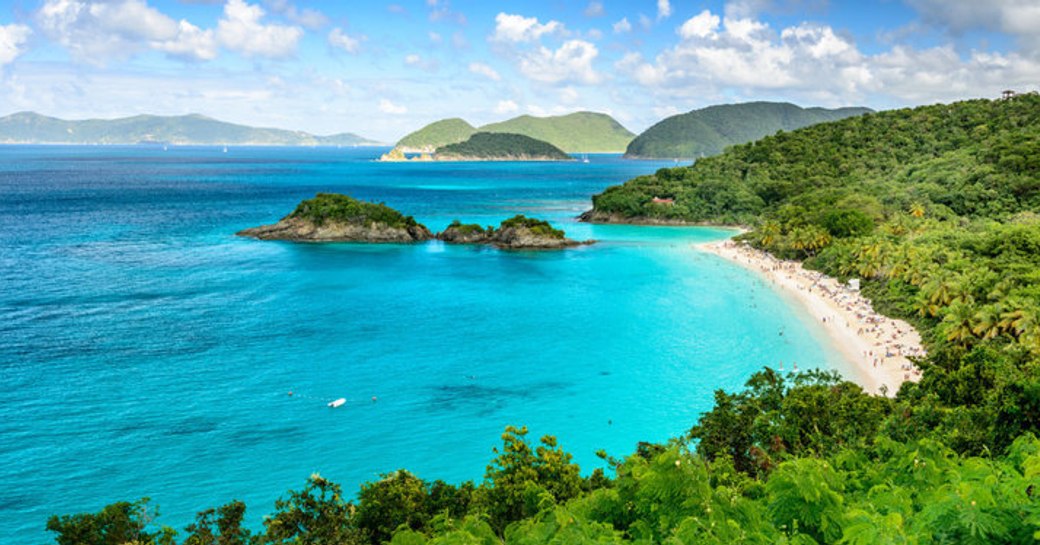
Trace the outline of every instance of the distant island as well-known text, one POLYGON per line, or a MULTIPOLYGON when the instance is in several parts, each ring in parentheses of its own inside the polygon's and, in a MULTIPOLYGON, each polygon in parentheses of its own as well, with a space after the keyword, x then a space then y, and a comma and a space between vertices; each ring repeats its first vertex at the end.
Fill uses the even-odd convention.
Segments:
POLYGON ((410 158, 399 148, 394 148, 380 157, 379 161, 551 161, 574 161, 573 157, 551 144, 524 135, 501 133, 489 133, 477 132, 462 142, 444 145, 429 153, 423 153, 410 158))
POLYGON ((819 123, 838 120, 873 112, 870 108, 855 107, 835 109, 813 108, 804 108, 788 103, 764 102, 751 102, 738 104, 717 105, 666 118, 646 130, 628 144, 624 157, 636 159, 696 159, 720 154, 726 147, 749 142, 774 134, 778 131, 791 131, 819 123))
POLYGON ((381 203, 364 202, 342 194, 320 193, 313 198, 305 200, 298 204, 294 211, 276 223, 242 230, 236 235, 264 240, 280 240, 300 242, 340 242, 405 243, 422 242, 435 238, 453 244, 477 244, 490 245, 505 249, 560 249, 593 242, 580 242, 567 238, 564 231, 552 227, 548 222, 519 215, 503 221, 497 229, 490 226, 485 228, 475 224, 463 224, 456 220, 443 232, 433 235, 427 227, 419 223, 415 219, 381 203))
POLYGON ((29 112, 20 112, 0 118, 0 144, 132 145, 137 144, 166 145, 224 145, 313 146, 372 146, 380 143, 351 133, 344 133, 327 136, 317 136, 305 132, 270 128, 258 128, 228 123, 197 114, 178 116, 141 115, 117 119, 64 120, 29 112))
POLYGON ((593 112, 577 112, 561 116, 538 117, 523 115, 501 122, 475 127, 460 118, 445 119, 430 124, 402 138, 394 147, 404 153, 432 153, 443 146, 463 142, 478 132, 518 134, 547 142, 567 153, 623 152, 635 135, 607 114, 593 112))

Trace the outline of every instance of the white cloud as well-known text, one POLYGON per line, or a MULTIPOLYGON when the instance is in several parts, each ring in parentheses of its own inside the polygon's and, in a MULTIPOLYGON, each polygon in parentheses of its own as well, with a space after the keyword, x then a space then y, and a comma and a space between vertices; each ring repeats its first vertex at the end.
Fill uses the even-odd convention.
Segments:
POLYGON ((586 84, 596 84, 602 80, 602 76, 594 70, 592 63, 599 53, 594 44, 581 40, 570 40, 565 42, 555 52, 543 46, 521 57, 520 66, 521 72, 532 80, 548 83, 558 83, 568 81, 586 84))
POLYGON ((584 11, 584 15, 588 17, 598 17, 604 14, 603 2, 596 0, 592 0, 588 5, 584 11))
POLYGON ((626 17, 625 17, 613 24, 613 31, 618 34, 631 32, 632 26, 626 17))
POLYGON ((659 20, 667 18, 671 16, 672 12, 672 8, 670 4, 669 0, 657 0, 657 17, 659 20))
MULTIPOLYGON (((1034 89, 1040 77, 1040 59, 1020 53, 988 53, 976 51, 961 55, 950 45, 919 50, 908 46, 898 46, 884 52, 870 55, 863 53, 851 39, 822 24, 803 23, 776 31, 764 22, 750 18, 722 17, 720 26, 717 16, 705 11, 684 23, 678 30, 679 41, 649 60, 633 51, 614 64, 616 71, 655 93, 670 99, 712 96, 775 96, 780 93, 792 100, 798 99, 827 104, 846 104, 870 100, 906 104, 980 96, 995 96, 1004 88, 1034 89)), ((749 9, 750 2, 740 9, 749 9)))
POLYGON ((319 30, 327 25, 329 21, 328 17, 320 11, 312 8, 299 8, 287 0, 264 0, 265 5, 269 7, 273 12, 285 17, 289 21, 311 30, 319 30))
POLYGON ((519 106, 515 101, 511 100, 500 100, 497 104, 494 110, 495 114, 508 114, 516 112, 519 110, 519 106))
POLYGON ((719 27, 720 19, 717 15, 712 14, 709 10, 705 10, 686 21, 678 30, 679 35, 684 39, 703 38, 714 37, 719 27))
POLYGON ((354 54, 358 53, 360 49, 362 37, 352 37, 338 27, 329 32, 328 39, 328 43, 335 48, 341 49, 349 53, 354 54))
POLYGON ((16 24, 5 25, 7 26, 0 25, 0 67, 11 63, 19 56, 25 52, 25 46, 32 31, 28 26, 16 24))
POLYGON ((1010 33, 1015 36, 1027 47, 1040 50, 1040 35, 1037 31, 1040 26, 1040 4, 1033 0, 988 0, 984 2, 953 2, 941 0, 908 0, 908 4, 919 12, 926 23, 942 27, 958 34, 968 31, 978 29, 1010 33))
POLYGON ((238 52, 246 56, 253 56, 273 58, 287 58, 295 53, 298 42, 303 35, 301 27, 276 24, 262 24, 261 20, 266 13, 259 5, 251 5, 242 0, 228 0, 224 8, 224 15, 218 22, 217 39, 227 49, 238 52))
POLYGON ((560 90, 559 95, 561 102, 567 104, 573 104, 577 102, 580 98, 580 94, 575 88, 571 86, 567 86, 560 90))
POLYGON ((593 28, 587 31, 586 34, 587 37, 592 40, 597 41, 603 38, 603 32, 598 29, 593 28))
POLYGON ((553 20, 541 25, 535 17, 525 17, 513 14, 499 13, 496 17, 496 27, 492 38, 497 41, 518 43, 523 42, 533 42, 539 40, 543 35, 556 33, 564 30, 563 24, 558 21, 553 20))
POLYGON ((72 0, 47 0, 35 14, 38 27, 47 37, 66 48, 74 57, 95 64, 102 64, 112 58, 124 58, 149 48, 165 52, 173 56, 191 60, 208 60, 217 57, 217 47, 211 30, 203 30, 185 20, 177 21, 150 6, 143 0, 125 0, 84 2, 72 0))
POLYGON ((396 104, 387 99, 381 99, 378 108, 380 112, 395 115, 399 115, 406 114, 408 111, 406 107, 401 105, 396 104))
POLYGON ((469 71, 476 74, 482 75, 493 81, 500 81, 501 77, 499 73, 490 66, 486 64, 478 62, 471 62, 469 65, 469 71))

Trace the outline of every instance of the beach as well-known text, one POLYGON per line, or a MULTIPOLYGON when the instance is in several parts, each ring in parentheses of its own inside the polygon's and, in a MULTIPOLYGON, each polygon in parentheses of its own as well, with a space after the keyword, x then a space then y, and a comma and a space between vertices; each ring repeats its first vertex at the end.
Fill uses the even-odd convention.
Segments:
POLYGON ((767 253, 738 242, 728 240, 694 245, 697 249, 716 255, 761 274, 773 286, 805 309, 822 328, 848 363, 849 378, 864 387, 865 391, 893 396, 903 382, 920 380, 920 372, 908 358, 925 355, 918 332, 906 322, 889 318, 874 311, 869 301, 852 288, 818 272, 804 269, 800 262, 780 260, 767 253))

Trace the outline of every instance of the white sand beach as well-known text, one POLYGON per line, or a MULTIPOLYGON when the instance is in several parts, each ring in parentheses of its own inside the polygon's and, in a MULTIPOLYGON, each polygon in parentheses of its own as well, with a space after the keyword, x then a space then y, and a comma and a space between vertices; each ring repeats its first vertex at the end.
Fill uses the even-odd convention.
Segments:
POLYGON ((821 273, 804 269, 799 262, 778 260, 769 254, 731 240, 695 245, 698 249, 717 255, 761 274, 775 287, 802 305, 830 337, 834 345, 847 360, 853 376, 846 377, 862 385, 867 392, 894 395, 903 381, 920 379, 920 372, 907 357, 925 355, 918 332, 906 322, 882 316, 873 310, 869 301, 856 291, 821 273))

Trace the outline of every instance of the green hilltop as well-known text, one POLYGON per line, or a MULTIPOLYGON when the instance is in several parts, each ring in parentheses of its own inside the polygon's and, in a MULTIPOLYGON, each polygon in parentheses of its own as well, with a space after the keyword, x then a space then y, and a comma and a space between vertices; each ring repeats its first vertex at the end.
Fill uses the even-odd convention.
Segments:
POLYGON ((752 102, 740 104, 717 105, 666 118, 649 128, 630 142, 625 153, 625 158, 657 158, 666 159, 679 158, 692 159, 720 154, 727 146, 749 142, 780 131, 790 131, 818 123, 837 120, 872 112, 867 108, 843 108, 839 109, 803 108, 789 103, 752 102))
POLYGON ((291 146, 337 145, 342 146, 375 145, 376 142, 351 133, 345 133, 327 136, 317 136, 305 132, 268 128, 257 128, 224 122, 200 115, 168 116, 143 115, 109 120, 96 119, 72 121, 45 116, 31 112, 21 112, 0 118, 0 143, 13 144, 118 144, 163 143, 179 145, 258 145, 291 146))
POLYGON ((462 142, 466 140, 478 130, 461 118, 450 118, 435 122, 407 135, 398 142, 396 147, 404 151, 412 152, 424 151, 428 152, 447 145, 462 142))
POLYGON ((478 129, 484 132, 507 133, 519 134, 547 142, 569 153, 612 152, 623 151, 635 135, 621 125, 609 115, 591 112, 577 112, 568 115, 547 117, 520 116, 506 121, 484 125, 478 129))
POLYGON ((571 156, 549 143, 526 136, 517 134, 477 132, 465 141, 444 146, 437 149, 435 155, 438 160, 532 160, 565 161, 574 160, 571 156))
POLYGON ((405 151, 429 151, 445 145, 464 141, 476 132, 517 134, 544 141, 568 153, 611 152, 622 152, 635 135, 626 129, 609 115, 590 112, 577 112, 568 115, 547 117, 520 116, 512 119, 475 128, 464 120, 457 118, 445 119, 431 124, 402 138, 396 147, 405 151))

